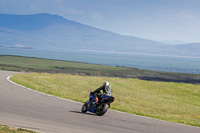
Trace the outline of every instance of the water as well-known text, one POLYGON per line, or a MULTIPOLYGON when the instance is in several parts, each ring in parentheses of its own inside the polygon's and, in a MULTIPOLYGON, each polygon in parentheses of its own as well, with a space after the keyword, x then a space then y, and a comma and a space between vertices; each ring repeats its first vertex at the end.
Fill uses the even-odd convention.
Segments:
POLYGON ((54 52, 35 50, 28 50, 12 49, 0 48, 0 55, 16 55, 32 57, 37 57, 50 59, 54 59, 72 61, 83 62, 87 63, 98 64, 114 66, 120 66, 136 68, 149 70, 164 71, 172 72, 189 73, 200 74, 200 58, 180 57, 161 56, 149 55, 144 55, 125 53, 115 53, 88 51, 73 50, 69 50, 64 52, 54 52))

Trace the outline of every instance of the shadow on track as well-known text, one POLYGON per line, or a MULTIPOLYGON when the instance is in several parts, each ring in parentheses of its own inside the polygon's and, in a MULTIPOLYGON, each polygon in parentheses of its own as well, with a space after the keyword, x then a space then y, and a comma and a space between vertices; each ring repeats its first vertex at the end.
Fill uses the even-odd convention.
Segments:
POLYGON ((68 111, 74 113, 83 114, 95 116, 98 116, 96 114, 90 113, 83 113, 79 111, 68 111))

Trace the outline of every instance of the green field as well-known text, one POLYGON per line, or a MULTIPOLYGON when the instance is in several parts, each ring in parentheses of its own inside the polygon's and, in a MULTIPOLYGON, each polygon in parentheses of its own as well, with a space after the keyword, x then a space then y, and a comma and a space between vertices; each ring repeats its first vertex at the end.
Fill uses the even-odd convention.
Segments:
POLYGON ((84 76, 64 74, 35 73, 30 73, 28 74, 18 74, 11 77, 11 80, 17 83, 22 85, 33 89, 39 91, 52 95, 76 101, 83 102, 87 101, 88 99, 89 92, 93 90, 102 85, 103 81, 109 81, 113 90, 113 95, 116 99, 114 103, 111 106, 112 109, 133 114, 141 115, 163 120, 179 123, 196 126, 200 127, 200 85, 189 84, 183 83, 161 82, 155 81, 148 81, 137 79, 133 79, 129 78, 127 79, 107 77, 88 76, 84 76))
POLYGON ((37 132, 31 131, 26 129, 16 128, 6 126, 2 125, 0 125, 0 133, 39 133, 37 132))
POLYGON ((98 76, 114 77, 125 78, 137 78, 152 81, 161 81, 178 82, 182 82, 196 84, 200 84, 200 74, 192 74, 178 73, 162 72, 156 71, 142 70, 134 68, 121 67, 113 66, 108 66, 91 64, 74 62, 64 61, 46 59, 36 58, 32 58, 16 56, 8 56, 0 55, 0 70, 22 71, 31 72, 37 72, 58 73, 66 73, 76 75, 98 76))

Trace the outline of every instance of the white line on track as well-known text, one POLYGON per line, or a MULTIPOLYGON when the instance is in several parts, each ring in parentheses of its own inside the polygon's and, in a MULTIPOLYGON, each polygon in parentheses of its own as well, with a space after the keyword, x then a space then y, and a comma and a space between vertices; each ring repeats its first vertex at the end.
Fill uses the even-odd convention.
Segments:
POLYGON ((75 103, 82 104, 82 103, 74 101, 67 99, 62 98, 51 95, 41 92, 28 88, 24 86, 18 84, 10 80, 10 77, 13 75, 11 75, 7 77, 7 80, 11 83, 15 85, 29 90, 40 94, 52 97, 56 97, 55 98, 63 100, 68 101, 75 103))

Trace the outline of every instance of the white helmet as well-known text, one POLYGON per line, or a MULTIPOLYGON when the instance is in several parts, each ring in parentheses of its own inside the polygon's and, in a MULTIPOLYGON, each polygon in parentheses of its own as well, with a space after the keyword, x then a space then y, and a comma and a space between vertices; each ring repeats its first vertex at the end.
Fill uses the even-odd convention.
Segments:
POLYGON ((103 85, 104 87, 108 87, 109 86, 109 82, 104 82, 103 85))

